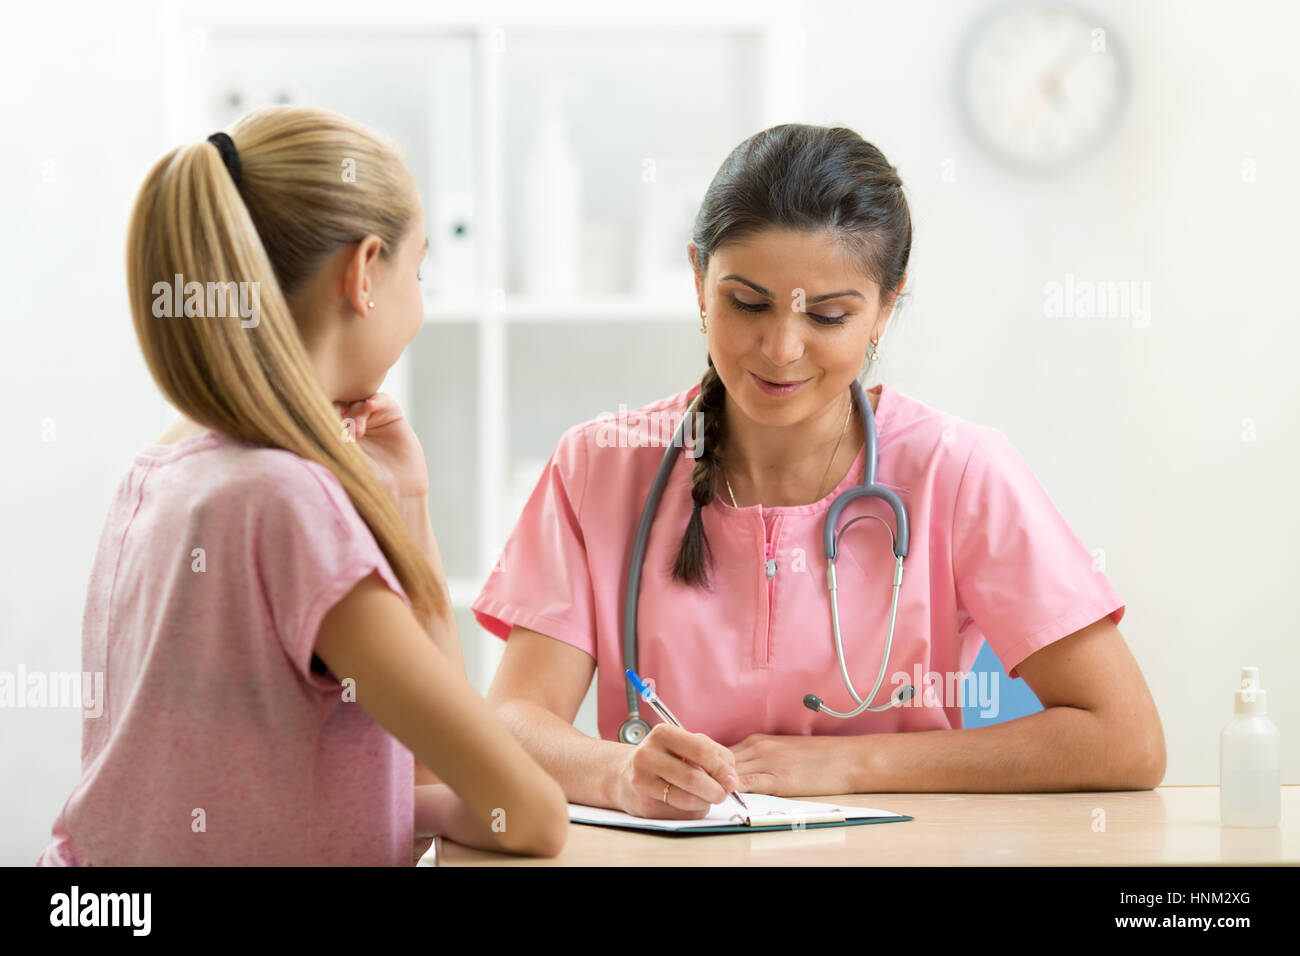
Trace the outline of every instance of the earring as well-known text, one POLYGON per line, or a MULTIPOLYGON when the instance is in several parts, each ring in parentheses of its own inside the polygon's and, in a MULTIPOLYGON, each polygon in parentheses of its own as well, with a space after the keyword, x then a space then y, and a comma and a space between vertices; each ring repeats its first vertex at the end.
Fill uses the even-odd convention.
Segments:
POLYGON ((701 310, 701 325, 700 330, 702 333, 707 332, 707 325, 705 321, 706 317, 706 312, 703 310, 701 310))
POLYGON ((369 301, 368 303, 368 307, 373 308, 375 307, 375 303, 373 301, 369 301))
POLYGON ((869 355, 869 360, 873 362, 877 361, 879 359, 878 340, 874 339, 872 341, 872 349, 869 355))

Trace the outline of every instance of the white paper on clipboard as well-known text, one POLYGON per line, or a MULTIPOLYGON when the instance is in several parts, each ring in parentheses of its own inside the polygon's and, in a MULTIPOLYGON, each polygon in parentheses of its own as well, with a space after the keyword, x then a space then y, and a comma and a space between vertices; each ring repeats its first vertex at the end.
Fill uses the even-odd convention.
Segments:
MULTIPOLYGON (((818 822, 818 818, 825 819, 827 814, 841 815, 844 820, 867 819, 902 819, 903 815, 884 810, 796 800, 763 794, 742 793, 755 826, 770 825, 769 817, 785 817, 788 822, 797 824, 801 820, 807 823, 818 822)), ((680 820, 638 817, 611 809, 569 804, 570 822, 615 826, 644 827, 666 830, 676 830, 744 824, 741 808, 729 798, 722 803, 714 805, 706 816, 696 819, 680 820)))

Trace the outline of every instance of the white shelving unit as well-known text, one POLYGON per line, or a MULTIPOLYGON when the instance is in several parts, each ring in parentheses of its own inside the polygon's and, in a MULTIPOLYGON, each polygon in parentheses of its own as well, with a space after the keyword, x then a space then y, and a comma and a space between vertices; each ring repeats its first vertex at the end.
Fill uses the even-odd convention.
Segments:
MULTIPOLYGON (((712 175, 731 149, 754 131, 798 117, 802 48, 798 30, 782 9, 726 4, 712 9, 636 14, 563 8, 544 24, 527 7, 494 9, 492 19, 472 20, 332 10, 328 25, 307 32, 272 13, 222 11, 177 22, 182 47, 194 55, 184 64, 185 92, 175 98, 174 132, 178 140, 203 137, 251 109, 278 101, 336 109, 399 140, 421 189, 432 250, 424 266, 426 327, 391 373, 385 388, 397 395, 424 444, 431 476, 431 510, 458 615, 471 681, 486 692, 504 645, 477 626, 469 609, 562 430, 605 411, 636 407, 697 382, 706 363, 687 252, 692 218, 712 175), (576 177, 532 161, 553 141, 562 116, 576 177), (551 253, 578 236, 578 275, 540 269, 530 256, 551 253), (541 211, 576 183, 580 212, 538 220, 541 211), (555 281, 555 289, 535 288, 537 276, 555 281)), ((579 725, 594 735, 594 685, 579 725)))

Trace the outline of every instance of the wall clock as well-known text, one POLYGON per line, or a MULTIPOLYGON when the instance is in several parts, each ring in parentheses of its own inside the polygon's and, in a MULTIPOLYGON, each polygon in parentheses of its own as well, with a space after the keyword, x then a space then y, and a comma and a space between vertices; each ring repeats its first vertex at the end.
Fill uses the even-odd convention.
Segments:
POLYGON ((1067 167, 1100 148, 1117 129, 1130 98, 1131 66, 1117 33, 1090 11, 1062 2, 1015 2, 996 5, 969 27, 960 48, 955 75, 958 109, 971 136, 998 162, 1024 173, 1048 173, 1067 167))

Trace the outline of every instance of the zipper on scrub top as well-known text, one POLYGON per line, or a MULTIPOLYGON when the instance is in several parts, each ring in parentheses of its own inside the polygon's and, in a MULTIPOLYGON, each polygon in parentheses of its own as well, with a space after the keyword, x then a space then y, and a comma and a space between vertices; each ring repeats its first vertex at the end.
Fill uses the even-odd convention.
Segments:
POLYGON ((775 578, 778 569, 778 565, 775 559, 775 541, 782 519, 778 517, 773 520, 772 531, 772 540, 768 540, 767 535, 766 524, 764 524, 765 564, 765 572, 767 591, 767 604, 766 627, 760 663, 766 664, 770 657, 770 639, 772 627, 773 605, 775 578))

